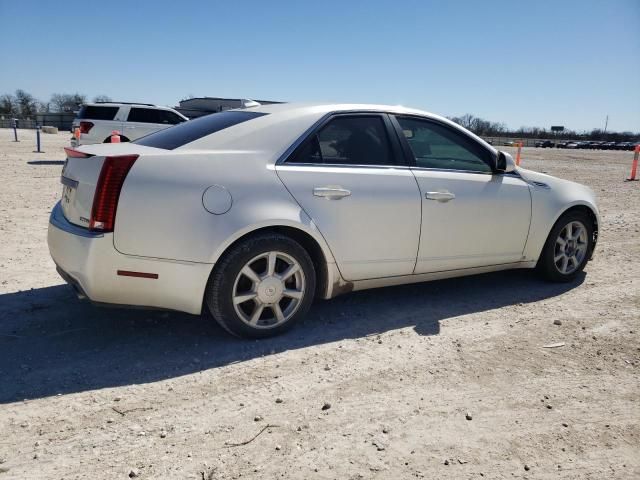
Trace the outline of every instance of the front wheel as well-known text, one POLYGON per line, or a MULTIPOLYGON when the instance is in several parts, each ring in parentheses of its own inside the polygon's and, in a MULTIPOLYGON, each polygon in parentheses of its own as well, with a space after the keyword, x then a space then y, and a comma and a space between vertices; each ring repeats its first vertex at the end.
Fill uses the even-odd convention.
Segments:
POLYGON ((593 223, 587 214, 577 211, 563 214, 552 229, 546 242, 537 266, 538 271, 548 280, 558 282, 567 282, 573 280, 584 268, 590 257, 593 247, 593 223))
POLYGON ((315 270, 310 256, 302 246, 288 237, 278 234, 263 234, 248 239, 231 248, 215 266, 208 284, 206 294, 206 303, 212 315, 221 326, 236 336, 254 338, 262 338, 279 334, 289 329, 307 313, 313 300, 316 282, 315 270))

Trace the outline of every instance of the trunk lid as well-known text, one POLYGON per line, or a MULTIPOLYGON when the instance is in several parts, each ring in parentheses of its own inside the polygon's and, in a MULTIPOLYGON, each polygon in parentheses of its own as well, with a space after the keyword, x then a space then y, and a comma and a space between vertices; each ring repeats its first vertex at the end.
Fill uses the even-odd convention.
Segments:
POLYGON ((69 222, 82 227, 89 228, 91 214, 96 187, 105 158, 111 156, 165 152, 164 150, 130 143, 122 143, 120 144, 102 144, 86 145, 67 151, 67 157, 61 175, 61 182, 63 186, 61 204, 64 215, 69 222))

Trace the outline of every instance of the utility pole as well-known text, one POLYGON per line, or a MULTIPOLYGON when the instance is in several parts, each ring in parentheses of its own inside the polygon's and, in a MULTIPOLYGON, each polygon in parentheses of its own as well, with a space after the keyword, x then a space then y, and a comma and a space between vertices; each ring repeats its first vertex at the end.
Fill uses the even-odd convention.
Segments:
POLYGON ((606 134, 608 123, 608 114, 606 117, 604 130, 603 133, 603 134, 607 135, 606 134))

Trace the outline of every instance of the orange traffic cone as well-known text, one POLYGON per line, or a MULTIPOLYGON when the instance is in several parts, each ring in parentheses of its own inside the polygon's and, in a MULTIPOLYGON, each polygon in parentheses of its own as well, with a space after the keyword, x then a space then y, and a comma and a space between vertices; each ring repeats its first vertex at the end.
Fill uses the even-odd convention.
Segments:
POLYGON ((120 131, 114 130, 111 135, 111 143, 119 143, 121 142, 119 132, 120 131))
POLYGON ((640 145, 637 145, 634 150, 634 158, 632 164, 631 173, 630 177, 625 181, 637 181, 636 177, 639 158, 640 152, 640 145))
POLYGON ((523 145, 523 142, 521 141, 517 143, 516 163, 519 167, 521 160, 521 149, 523 145))

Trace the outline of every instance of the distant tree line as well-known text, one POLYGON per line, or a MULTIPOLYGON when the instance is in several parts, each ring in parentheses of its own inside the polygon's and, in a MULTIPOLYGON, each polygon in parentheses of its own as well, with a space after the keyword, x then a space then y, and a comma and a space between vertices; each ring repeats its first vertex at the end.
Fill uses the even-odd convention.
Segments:
MULTIPOLYGON (((489 121, 469 114, 458 117, 448 117, 454 122, 470 130, 479 136, 488 137, 543 138, 596 140, 621 142, 626 141, 634 141, 640 137, 640 133, 627 131, 623 132, 608 132, 598 129, 580 133, 566 129, 562 132, 552 132, 544 128, 534 127, 522 127, 516 130, 510 129, 503 123, 489 121)), ((12 94, 0 94, 0 115, 14 116, 23 118, 33 116, 38 113, 55 113, 78 110, 79 105, 87 101, 87 95, 76 93, 53 93, 48 102, 42 102, 24 90, 18 89, 12 94)), ((93 98, 94 102, 102 101, 107 102, 112 100, 106 95, 98 95, 93 98)))
MULTIPOLYGON (((26 118, 39 113, 57 113, 76 110, 83 103, 87 102, 87 95, 76 93, 71 94, 65 93, 58 93, 52 94, 48 102, 43 102, 24 90, 18 89, 13 94, 9 93, 0 95, 0 115, 6 115, 26 118)), ((104 101, 112 101, 107 95, 99 95, 93 98, 93 102, 104 101)))
POLYGON ((488 121, 470 114, 466 114, 459 117, 449 117, 450 120, 458 124, 480 136, 485 137, 502 137, 525 138, 548 139, 576 139, 598 141, 613 141, 617 142, 634 141, 640 137, 640 133, 627 131, 621 132, 613 132, 609 131, 605 132, 601 129, 596 129, 579 133, 575 131, 566 129, 561 132, 553 132, 544 128, 534 127, 520 127, 518 130, 508 129, 504 123, 494 122, 488 121))

